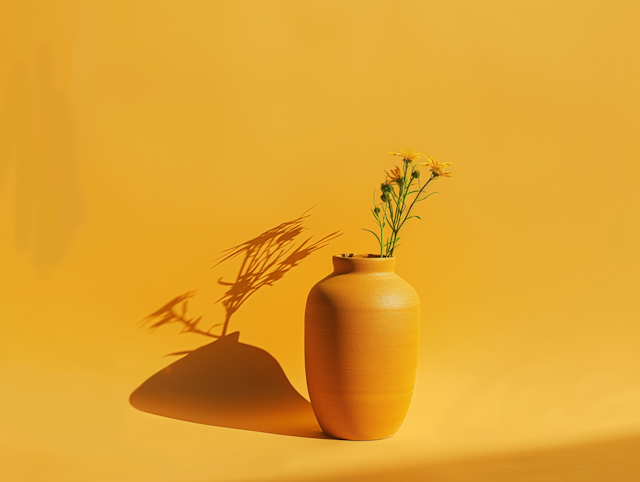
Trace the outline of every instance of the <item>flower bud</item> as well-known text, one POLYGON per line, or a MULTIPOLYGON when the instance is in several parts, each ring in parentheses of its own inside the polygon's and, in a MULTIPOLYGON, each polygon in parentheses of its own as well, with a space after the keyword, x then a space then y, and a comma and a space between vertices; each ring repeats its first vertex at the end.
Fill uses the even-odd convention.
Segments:
POLYGON ((382 194, 380 198, 383 202, 387 202, 388 200, 388 196, 387 198, 386 194, 382 194))
POLYGON ((379 207, 375 207, 374 211, 376 215, 377 214, 381 212, 379 211, 381 211, 379 207))
POLYGON ((418 170, 414 170, 411 175, 412 177, 412 178, 416 179, 420 177, 420 171, 418 170))
POLYGON ((381 187, 382 192, 385 193, 389 193, 392 189, 392 187, 388 184, 383 184, 381 187))

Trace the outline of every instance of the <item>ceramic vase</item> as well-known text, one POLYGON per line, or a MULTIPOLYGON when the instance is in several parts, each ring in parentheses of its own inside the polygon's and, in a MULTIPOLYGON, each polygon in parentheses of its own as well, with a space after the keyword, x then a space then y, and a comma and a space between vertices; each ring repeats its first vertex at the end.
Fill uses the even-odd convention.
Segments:
POLYGON ((395 258, 384 258, 369 254, 344 254, 333 256, 334 271, 315 285, 308 295, 305 313, 305 366, 310 400, 320 426, 326 434, 335 438, 351 440, 372 440, 386 438, 396 433, 402 424, 409 408, 413 392, 417 367, 420 318, 420 301, 414 289, 394 272, 395 258))

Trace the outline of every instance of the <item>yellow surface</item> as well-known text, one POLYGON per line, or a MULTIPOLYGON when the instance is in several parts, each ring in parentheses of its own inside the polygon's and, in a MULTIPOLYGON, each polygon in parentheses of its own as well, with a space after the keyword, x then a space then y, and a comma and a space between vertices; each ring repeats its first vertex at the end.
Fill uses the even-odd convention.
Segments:
MULTIPOLYGON (((0 1, 0 480, 8 482, 330 480, 409 480, 424 474, 437 481, 628 481, 640 479, 634 457, 640 425, 640 88, 640 3, 632 1, 427 2, 99 1, 0 1), (309 288, 331 270, 331 254, 375 250, 370 207, 370 192, 395 161, 386 152, 409 145, 452 165, 455 177, 436 181, 438 193, 420 206, 422 219, 406 226, 395 269, 422 297, 421 359, 415 396, 405 424, 395 437, 377 442, 355 443, 287 434, 294 429, 251 430, 194 423, 142 412, 128 402, 134 389, 179 358, 165 355, 202 347, 213 340, 174 321, 150 333, 140 320, 192 289, 188 319, 201 317, 202 332, 229 317, 229 332, 240 331, 239 341, 278 361, 295 391, 306 397, 303 356, 303 310, 309 288), (296 249, 311 235, 311 244, 340 229, 344 233, 316 252, 304 251, 289 268, 277 271, 254 292, 232 293, 248 250, 209 269, 224 251, 252 240, 257 246, 296 249), (288 238, 279 241, 272 234, 313 206, 303 231, 285 228, 288 238)), ((289 391, 303 413, 310 408, 289 391)))

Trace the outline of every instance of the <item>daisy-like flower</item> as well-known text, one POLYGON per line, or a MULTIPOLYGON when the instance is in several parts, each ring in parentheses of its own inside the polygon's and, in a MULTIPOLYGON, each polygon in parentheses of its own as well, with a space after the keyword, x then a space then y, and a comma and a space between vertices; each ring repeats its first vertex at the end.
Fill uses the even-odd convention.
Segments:
POLYGON ((439 177, 452 177, 452 173, 443 171, 452 163, 440 163, 438 162, 430 156, 429 156, 426 162, 418 164, 421 165, 428 166, 436 178, 439 177))
POLYGON ((400 157, 402 157, 405 162, 412 162, 416 159, 420 158, 423 154, 419 152, 412 148, 403 148, 405 149, 398 148, 398 152, 389 152, 388 154, 400 157))
POLYGON ((395 182, 399 179, 403 177, 400 167, 396 166, 389 172, 385 171, 386 175, 387 173, 387 178, 385 183, 395 182))

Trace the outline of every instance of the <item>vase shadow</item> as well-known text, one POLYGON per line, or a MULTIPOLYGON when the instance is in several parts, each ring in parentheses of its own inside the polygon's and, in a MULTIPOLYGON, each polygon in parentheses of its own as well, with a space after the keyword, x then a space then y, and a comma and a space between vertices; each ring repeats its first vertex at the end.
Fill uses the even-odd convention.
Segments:
POLYGON ((313 438, 328 438, 319 427, 310 403, 292 387, 278 361, 265 350, 239 342, 239 332, 233 332, 195 350, 153 375, 131 394, 130 403, 134 408, 149 413, 175 419, 208 425, 284 435, 313 438))
POLYGON ((321 430, 309 402, 296 391, 287 378, 280 364, 265 350, 239 342, 239 332, 228 334, 231 318, 250 297, 265 286, 272 286, 315 251, 319 250, 342 233, 336 231, 315 241, 310 236, 298 243, 298 237, 307 229, 304 225, 309 209, 291 221, 284 222, 243 243, 225 250, 215 261, 213 267, 232 260, 238 261, 239 267, 235 278, 218 278, 218 284, 227 287, 225 294, 216 301, 221 302, 226 312, 222 322, 214 324, 204 322, 203 317, 190 315, 188 305, 196 292, 192 290, 176 297, 142 320, 152 331, 169 324, 181 326, 180 332, 200 335, 214 341, 193 351, 174 352, 170 355, 187 355, 149 378, 129 396, 131 405, 142 411, 175 419, 210 425, 285 435, 315 438, 329 438, 321 430))

